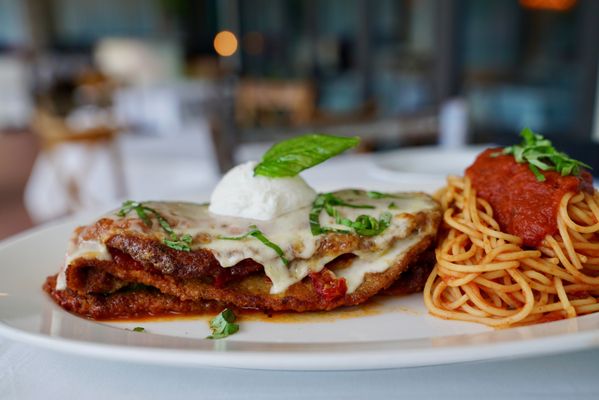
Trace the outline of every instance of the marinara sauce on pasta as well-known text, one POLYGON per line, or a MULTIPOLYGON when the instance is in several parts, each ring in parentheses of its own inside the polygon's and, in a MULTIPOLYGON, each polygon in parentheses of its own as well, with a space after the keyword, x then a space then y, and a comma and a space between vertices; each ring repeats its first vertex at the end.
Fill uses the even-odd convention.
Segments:
POLYGON ((476 161, 466 170, 466 174, 470 179, 472 186, 476 191, 477 196, 489 202, 493 209, 495 218, 504 232, 518 236, 522 239, 525 246, 534 247, 540 245, 546 235, 554 235, 557 231, 557 215, 561 199, 566 193, 583 191, 593 194, 592 177, 588 172, 584 171, 578 176, 561 176, 558 172, 552 171, 544 172, 545 181, 538 181, 527 165, 517 163, 512 155, 499 155, 502 149, 488 149, 477 157, 476 161))

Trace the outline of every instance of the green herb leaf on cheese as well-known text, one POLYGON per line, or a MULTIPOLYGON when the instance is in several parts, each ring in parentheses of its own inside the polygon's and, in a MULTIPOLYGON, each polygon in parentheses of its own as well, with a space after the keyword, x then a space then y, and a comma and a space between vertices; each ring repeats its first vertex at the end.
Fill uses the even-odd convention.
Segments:
POLYGON ((285 265, 289 265, 289 262, 280 246, 279 246, 268 239, 255 225, 251 225, 248 232, 240 236, 232 237, 222 236, 218 236, 219 239, 226 240, 241 240, 245 239, 249 237, 253 237, 260 241, 266 246, 274 250, 285 265))
POLYGON ((165 218, 153 208, 148 207, 142 203, 130 200, 126 200, 117 213, 117 216, 124 217, 132 211, 135 211, 138 217, 143 221, 146 226, 151 227, 152 223, 149 214, 153 215, 161 227, 170 237, 163 239, 163 243, 169 247, 177 250, 190 252, 191 250, 192 237, 187 234, 181 236, 176 233, 165 218))
POLYGON ((375 191, 368 191, 367 194, 368 197, 374 199, 380 199, 389 197, 393 197, 392 196, 387 194, 375 191))
POLYGON ((391 213, 385 212, 378 219, 372 216, 365 215, 361 215, 357 217, 355 221, 345 219, 341 221, 342 224, 351 227, 358 235, 365 236, 375 236, 381 233, 389 227, 392 217, 391 213))
POLYGON ((357 146, 360 140, 358 137, 342 137, 320 134, 311 134, 297 137, 280 142, 272 146, 263 156, 262 161, 254 168, 254 175, 259 175, 273 178, 284 177, 292 177, 297 175, 302 171, 321 163, 353 147, 357 146))
POLYGON ((341 217, 337 207, 347 207, 361 209, 374 209, 375 207, 371 205, 355 204, 348 203, 337 197, 331 193, 318 194, 314 202, 309 215, 309 221, 312 234, 317 235, 330 232, 347 234, 353 232, 362 236, 374 236, 379 234, 389 227, 392 216, 389 212, 384 212, 378 219, 372 216, 363 214, 358 216, 355 221, 341 217), (330 217, 334 218, 336 223, 351 228, 351 230, 347 230, 321 226, 320 221, 320 214, 324 209, 330 217))
POLYGON ((312 208, 309 214, 309 219, 311 231, 313 235, 317 235, 330 232, 339 233, 350 233, 349 230, 338 229, 326 227, 322 227, 320 224, 320 215, 323 209, 331 216, 338 220, 339 216, 338 212, 335 207, 346 207, 360 209, 374 209, 375 207, 371 205, 354 204, 349 203, 330 193, 322 193, 317 195, 317 196, 313 203, 312 208))

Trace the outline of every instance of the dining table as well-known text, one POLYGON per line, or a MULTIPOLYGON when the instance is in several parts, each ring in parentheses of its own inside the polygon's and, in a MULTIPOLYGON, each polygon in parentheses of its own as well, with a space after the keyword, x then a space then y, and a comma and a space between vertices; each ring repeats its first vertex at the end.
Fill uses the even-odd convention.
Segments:
MULTIPOLYGON (((253 369, 200 366, 180 366, 117 358, 95 357, 89 354, 75 354, 21 340, 14 335, 9 338, 0 336, 0 399, 213 399, 384 399, 388 398, 497 399, 511 398, 522 399, 599 399, 599 340, 594 340, 598 347, 588 346, 578 351, 550 349, 545 354, 521 356, 517 354, 496 355, 492 358, 475 361, 400 368, 351 368, 347 370, 319 370, 317 365, 305 370, 253 369)), ((395 187, 408 190, 417 187, 431 193, 444 182, 444 170, 449 164, 440 157, 437 161, 440 173, 427 170, 427 180, 416 172, 394 170, 393 157, 385 159, 369 154, 341 156, 305 172, 304 177, 317 191, 366 185, 374 190, 395 187)), ((208 182, 180 192, 180 198, 200 202, 208 199, 215 182, 208 182)), ((458 161, 466 165, 473 155, 464 153, 458 161)), ((156 193, 159 199, 165 193, 156 193)), ((169 199, 176 196, 168 193, 169 199)), ((161 169, 154 164, 153 169, 161 169)))
POLYGON ((414 368, 357 371, 270 371, 218 368, 180 368, 101 360, 63 354, 0 338, 0 399, 124 399, 370 399, 395 398, 418 399, 422 398, 465 399, 597 399, 599 395, 599 350, 586 351, 534 358, 479 362, 414 368))

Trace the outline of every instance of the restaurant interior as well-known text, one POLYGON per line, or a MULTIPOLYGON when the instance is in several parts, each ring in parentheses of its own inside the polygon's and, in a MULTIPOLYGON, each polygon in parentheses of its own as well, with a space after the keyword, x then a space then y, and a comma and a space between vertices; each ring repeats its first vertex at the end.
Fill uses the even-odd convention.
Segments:
POLYGON ((170 199, 192 192, 209 192, 222 174, 237 163, 258 158, 275 141, 310 132, 362 137, 357 153, 383 153, 399 149, 430 146, 446 150, 474 144, 512 144, 525 126, 543 134, 573 156, 599 170, 599 96, 598 75, 599 1, 589 0, 150 0, 0 0, 0 240, 25 229, 85 210, 106 210, 127 198, 170 199))

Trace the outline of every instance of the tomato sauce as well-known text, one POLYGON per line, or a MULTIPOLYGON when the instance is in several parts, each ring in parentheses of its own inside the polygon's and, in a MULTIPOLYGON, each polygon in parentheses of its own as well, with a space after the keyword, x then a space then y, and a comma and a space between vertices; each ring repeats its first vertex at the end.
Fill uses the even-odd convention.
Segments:
POLYGON ((523 239, 524 246, 535 247, 540 245, 546 235, 551 235, 557 232, 557 215, 561 199, 566 193, 584 191, 593 193, 592 176, 584 170, 579 176, 562 176, 554 171, 541 171, 547 180, 542 182, 538 181, 527 163, 518 164, 511 155, 490 156, 503 149, 487 149, 477 157, 475 161, 466 171, 478 196, 489 202, 493 209, 495 218, 504 232, 518 236, 523 239))
POLYGON ((337 278, 328 270, 324 270, 319 272, 311 272, 309 275, 314 286, 315 291, 328 303, 332 303, 345 295, 347 291, 347 286, 344 278, 337 278))

